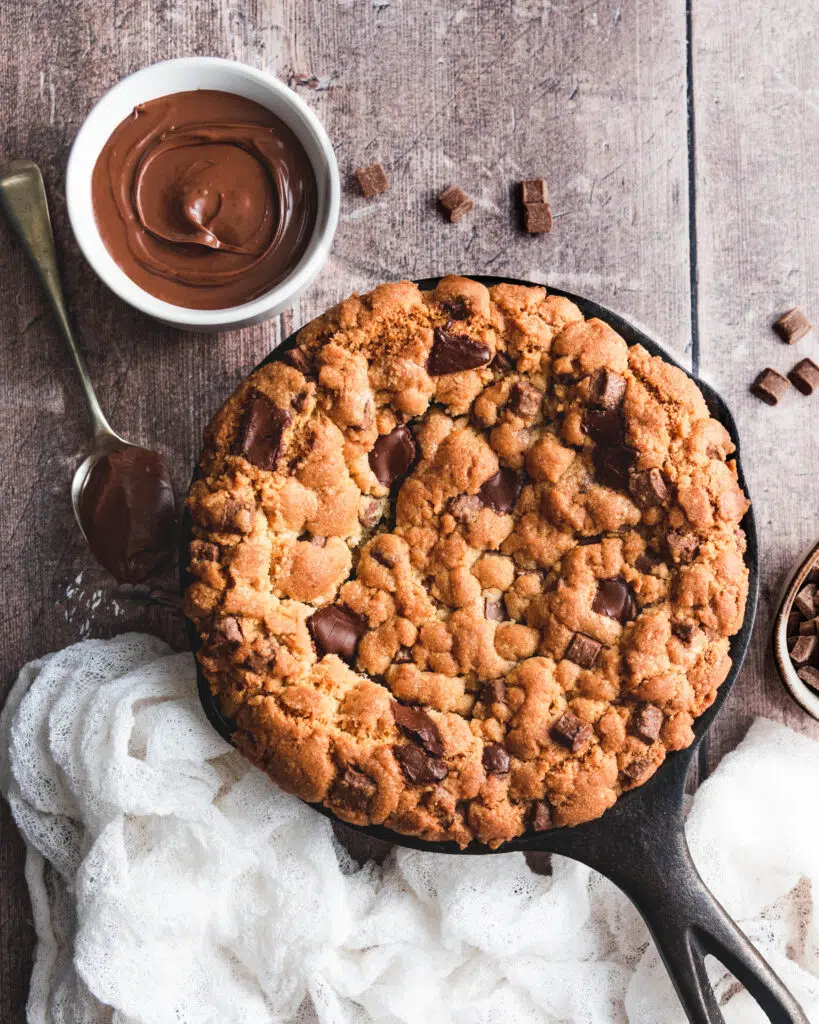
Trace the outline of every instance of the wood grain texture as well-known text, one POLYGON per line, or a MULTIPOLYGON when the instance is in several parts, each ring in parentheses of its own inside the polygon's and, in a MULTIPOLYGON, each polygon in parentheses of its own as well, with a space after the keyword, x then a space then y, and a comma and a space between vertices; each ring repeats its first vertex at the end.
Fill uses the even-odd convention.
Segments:
POLYGON ((743 460, 758 523, 762 572, 761 603, 751 649, 725 711, 709 734, 709 756, 712 764, 739 741, 754 716, 763 713, 819 738, 819 726, 790 699, 779 680, 770 650, 770 634, 780 590, 802 554, 819 536, 819 394, 808 398, 793 390, 773 409, 749 394, 748 386, 758 371, 768 365, 786 374, 801 357, 810 356, 819 363, 819 335, 816 331, 794 346, 785 345, 771 329, 772 322, 793 305, 801 305, 819 324, 819 205, 816 200, 819 147, 819 73, 816 50, 819 13, 813 0, 746 5, 733 1, 720 5, 700 3, 694 6, 692 42, 696 138, 696 188, 698 296, 702 374, 723 394, 734 412, 743 444, 743 460))
MULTIPOLYGON (((0 32, 8 55, 0 67, 4 114, 0 128, 0 158, 31 157, 42 165, 50 195, 66 291, 99 393, 116 430, 165 452, 180 493, 187 485, 205 421, 237 382, 281 337, 354 289, 363 290, 383 279, 453 271, 493 273, 542 280, 588 295, 640 321, 682 359, 690 357, 689 174, 685 2, 496 0, 306 0, 188 3, 183 0, 6 0, 0 6, 0 32), (341 223, 327 269, 295 308, 273 323, 219 337, 175 333, 135 313, 104 289, 81 259, 66 224, 62 183, 68 147, 85 113, 106 88, 126 74, 158 59, 193 54, 225 55, 271 71, 292 84, 321 117, 336 148, 344 184, 341 223), (529 238, 518 229, 513 182, 541 174, 549 179, 556 222, 552 235, 529 238), (435 195, 455 181, 476 199, 475 212, 457 225, 448 224, 435 209, 435 195), (393 182, 388 194, 365 202, 350 181, 355 166, 382 160, 393 182)), ((816 118, 809 45, 782 31, 784 0, 767 9, 757 0, 762 36, 748 35, 749 7, 694 0, 700 298, 701 365, 739 410, 768 564, 764 583, 769 589, 813 527, 795 514, 799 494, 817 495, 815 480, 788 480, 790 526, 783 529, 772 472, 781 462, 783 432, 743 395, 772 304, 805 298, 817 281, 815 241, 808 240, 816 137, 783 151, 781 124, 816 118), (759 114, 753 97, 773 107, 759 114), (743 144, 726 155, 726 139, 743 144)), ((118 588, 94 566, 73 523, 68 498, 69 478, 88 440, 78 388, 22 253, 0 226, 0 379, 3 383, 0 421, 11 466, 0 511, 3 571, 0 700, 22 662, 87 635, 103 636, 129 628, 152 631, 182 644, 179 616, 147 595, 118 588)), ((5 807, 0 810, 0 1021, 22 1021, 32 939, 19 843, 5 807)), ((746 714, 741 706, 786 712, 773 686, 758 685, 764 640, 759 629, 755 653, 721 733, 727 743, 746 714)), ((815 439, 797 457, 802 475, 816 459, 815 439)), ((175 574, 170 570, 159 584, 172 592, 175 574)), ((797 0, 810 18, 810 0, 797 0)))

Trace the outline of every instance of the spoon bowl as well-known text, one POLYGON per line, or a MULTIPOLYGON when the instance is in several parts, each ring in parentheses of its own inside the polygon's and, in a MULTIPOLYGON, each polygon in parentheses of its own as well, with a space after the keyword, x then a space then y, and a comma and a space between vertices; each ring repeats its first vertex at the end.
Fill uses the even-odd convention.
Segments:
POLYGON ((792 698, 813 718, 819 720, 819 694, 804 682, 799 676, 796 668, 791 660, 788 645, 788 619, 796 597, 812 573, 819 565, 819 541, 809 549, 784 587, 773 629, 772 644, 774 657, 782 682, 792 698))

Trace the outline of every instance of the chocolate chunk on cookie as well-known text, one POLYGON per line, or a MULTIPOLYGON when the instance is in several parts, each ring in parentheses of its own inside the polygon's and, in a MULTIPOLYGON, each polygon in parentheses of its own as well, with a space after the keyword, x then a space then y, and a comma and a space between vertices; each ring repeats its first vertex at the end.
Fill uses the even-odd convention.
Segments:
POLYGON ((308 356, 304 350, 298 347, 295 347, 281 354, 278 360, 294 368, 306 376, 311 374, 312 370, 310 361, 308 356))
POLYGON ((552 827, 553 821, 551 807, 546 801, 539 801, 534 805, 531 817, 531 826, 534 831, 539 832, 548 830, 552 827))
POLYGON ((506 687, 503 679, 496 679, 486 684, 481 691, 480 697, 481 701, 487 704, 498 703, 504 702, 506 698, 506 687))
POLYGON ((583 633, 576 632, 572 637, 564 654, 565 658, 573 662, 582 668, 587 669, 592 669, 604 645, 583 633))
POLYGON ((494 600, 486 598, 485 603, 485 616, 487 620, 498 622, 502 622, 507 619, 507 615, 505 605, 502 598, 494 600))
POLYGON ((434 343, 427 362, 427 371, 432 376, 441 376, 479 367, 489 362, 492 354, 487 346, 465 335, 452 333, 441 327, 434 330, 434 343))
POLYGON ((376 790, 376 786, 373 780, 364 773, 351 766, 347 766, 331 788, 330 797, 333 802, 352 811, 364 812, 368 810, 376 790))
POLYGON ((566 711, 554 724, 551 729, 551 735, 555 740, 575 753, 579 752, 587 745, 593 734, 593 728, 590 724, 582 722, 572 711, 566 711))
POLYGON ((483 504, 502 514, 508 513, 513 509, 521 490, 523 481, 523 474, 503 466, 499 471, 487 480, 479 489, 478 496, 483 504))
POLYGON ((393 753, 408 780, 413 784, 422 785, 433 784, 440 781, 446 777, 448 773, 447 767, 443 761, 427 754, 419 747, 413 744, 408 744, 393 747, 393 753))
POLYGON ((337 605, 331 605, 318 609, 307 621, 307 625, 320 657, 326 654, 335 654, 350 663, 354 660, 359 640, 367 631, 367 625, 362 618, 349 610, 337 605))
POLYGON ((397 480, 405 476, 414 462, 416 454, 416 445, 411 431, 405 426, 398 426, 389 433, 380 436, 374 445, 369 455, 369 464, 378 481, 385 486, 390 486, 397 480))
POLYGON ((543 397, 542 391, 530 385, 519 382, 513 385, 507 405, 510 411, 524 419, 534 419, 539 413, 543 397))
POLYGON ((641 508, 646 508, 663 505, 668 497, 668 489, 659 469, 653 468, 645 471, 632 471, 629 480, 629 491, 632 497, 641 508))
POLYGON ((444 745, 438 727, 428 713, 418 707, 403 705, 397 702, 393 701, 391 705, 394 719, 399 729, 421 745, 430 755, 441 756, 444 752, 444 745))
POLYGON ((640 708, 633 720, 634 729, 638 736, 647 742, 652 743, 658 739, 664 720, 663 712, 656 705, 647 704, 640 708))
POLYGON ((595 613, 603 615, 616 620, 623 624, 635 617, 636 607, 633 594, 629 585, 623 578, 617 578, 598 579, 596 593, 592 603, 592 609, 595 613))
POLYGON ((597 444, 611 446, 619 445, 625 440, 625 420, 620 410, 616 408, 593 409, 586 410, 584 421, 584 430, 597 444))
POLYGON ((503 745, 498 743, 490 743, 485 746, 482 755, 482 763, 487 772, 493 774, 506 774, 509 772, 510 762, 509 754, 503 745))
POLYGON ((626 382, 622 376, 606 368, 600 367, 591 375, 589 387, 589 399, 591 403, 603 409, 615 409, 620 407, 625 396, 626 382))
POLYGON ((266 395, 258 390, 254 389, 250 392, 248 404, 241 422, 236 444, 236 453, 243 456, 254 465, 261 469, 271 471, 275 469, 280 453, 284 432, 291 422, 291 415, 289 411, 281 409, 266 395))

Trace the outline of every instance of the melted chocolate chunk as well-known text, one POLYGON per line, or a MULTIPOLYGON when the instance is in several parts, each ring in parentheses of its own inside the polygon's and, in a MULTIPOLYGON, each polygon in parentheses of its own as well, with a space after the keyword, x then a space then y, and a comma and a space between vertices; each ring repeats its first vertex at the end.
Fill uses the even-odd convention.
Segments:
POLYGON ((647 551, 635 558, 634 566, 641 574, 650 574, 654 568, 661 564, 661 559, 651 551, 647 551))
POLYGON ((690 643, 695 633, 695 626, 690 623, 676 621, 671 624, 671 633, 682 642, 686 644, 690 643))
POLYGON ((591 669, 595 663, 603 645, 594 639, 577 631, 573 636, 565 652, 564 657, 585 669, 591 669))
POLYGON ((502 514, 510 512, 513 508, 522 488, 523 474, 503 466, 494 476, 486 480, 479 490, 478 495, 483 504, 502 514))
POLYGON ((618 490, 624 490, 628 488, 630 471, 635 459, 635 452, 625 445, 609 446, 598 445, 591 454, 597 479, 600 484, 618 490))
POLYGON ((486 619, 491 621, 502 622, 507 619, 507 615, 503 598, 496 600, 485 599, 485 615, 486 619))
POLYGON ((626 387, 625 379, 612 371, 605 368, 600 368, 592 374, 590 381, 589 396, 592 403, 603 409, 614 409, 620 406, 624 398, 626 387))
POLYGON ((332 801, 351 810, 365 812, 369 809, 371 802, 376 790, 376 786, 372 779, 362 772, 352 767, 347 767, 331 788, 329 796, 332 801))
POLYGON ((656 706, 648 704, 640 708, 633 721, 634 729, 638 736, 647 742, 652 743, 659 737, 664 720, 663 712, 656 706))
POLYGON ((431 717, 424 711, 417 707, 403 705, 394 701, 392 705, 393 716, 397 726, 412 739, 416 740, 430 755, 441 756, 444 752, 444 746, 437 726, 431 717))
POLYGON ((582 722, 572 711, 566 711, 552 727, 551 734, 554 739, 575 753, 583 749, 593 735, 593 728, 590 724, 582 722))
POLYGON ((311 365, 308 357, 302 348, 295 347, 282 354, 280 358, 280 361, 294 368, 306 376, 311 373, 311 365))
POLYGON ((469 308, 463 298, 459 297, 442 303, 443 308, 452 321, 457 321, 464 320, 468 318, 470 314, 469 308))
POLYGON ((486 771, 493 774, 508 774, 510 763, 509 755, 506 749, 500 743, 490 743, 485 746, 482 755, 482 762, 486 771))
POLYGON ((498 370, 500 373, 505 374, 514 368, 514 364, 511 358, 503 351, 497 351, 492 361, 491 366, 494 369, 498 370))
POLYGON ((389 433, 378 438, 369 454, 369 464, 378 481, 385 486, 389 486, 407 474, 415 458, 417 449, 412 433, 406 426, 398 426, 389 433))
POLYGON ((504 702, 506 697, 506 687, 503 679, 496 679, 486 684, 481 691, 481 701, 487 704, 498 703, 504 702))
POLYGON ((636 616, 636 606, 631 589, 626 581, 621 578, 598 579, 598 588, 592 604, 592 610, 596 613, 612 618, 624 624, 636 616))
POLYGON ((248 403, 240 428, 235 451, 254 465, 263 470, 274 470, 279 456, 284 432, 291 421, 290 411, 280 409, 268 396, 255 389, 250 394, 248 403))
POLYGON ((552 813, 550 805, 545 801, 541 801, 534 805, 531 821, 531 826, 534 831, 539 832, 548 830, 552 827, 553 823, 552 813))
POLYGON ((429 756, 419 747, 413 744, 408 744, 393 747, 393 753, 408 780, 412 783, 420 785, 426 785, 438 782, 445 778, 448 773, 448 769, 443 761, 429 756))
POLYGON ((345 608, 335 605, 330 605, 316 611, 306 622, 320 657, 326 654, 336 654, 349 663, 354 660, 359 640, 367 631, 367 625, 359 616, 345 608))
POLYGON ((611 446, 620 445, 625 439, 625 420, 618 408, 587 409, 584 418, 584 429, 587 435, 598 444, 611 446))
POLYGON ((439 376, 479 367, 489 362, 492 353, 485 345, 464 335, 450 333, 441 327, 434 330, 434 343, 428 359, 427 370, 431 376, 439 376))
POLYGON ((406 664, 413 661, 412 652, 410 648, 402 645, 397 651, 393 659, 393 664, 406 664))

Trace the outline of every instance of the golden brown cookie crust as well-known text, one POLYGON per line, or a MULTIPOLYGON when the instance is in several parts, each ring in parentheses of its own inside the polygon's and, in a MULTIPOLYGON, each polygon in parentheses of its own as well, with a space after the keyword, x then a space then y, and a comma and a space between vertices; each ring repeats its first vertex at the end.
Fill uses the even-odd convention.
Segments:
POLYGON ((709 413, 699 389, 682 371, 626 341, 599 319, 585 320, 574 303, 538 287, 483 284, 448 276, 431 293, 403 280, 348 299, 300 331, 298 351, 257 371, 241 384, 207 428, 200 475, 187 498, 194 529, 185 609, 201 634, 200 664, 224 713, 236 722, 236 745, 284 788, 357 824, 373 823, 429 840, 479 841, 494 847, 532 828, 572 825, 600 816, 622 793, 648 780, 669 752, 691 744, 693 720, 711 704, 730 667, 728 639, 742 624, 748 585, 741 520, 749 505, 737 482, 729 434, 709 413))

